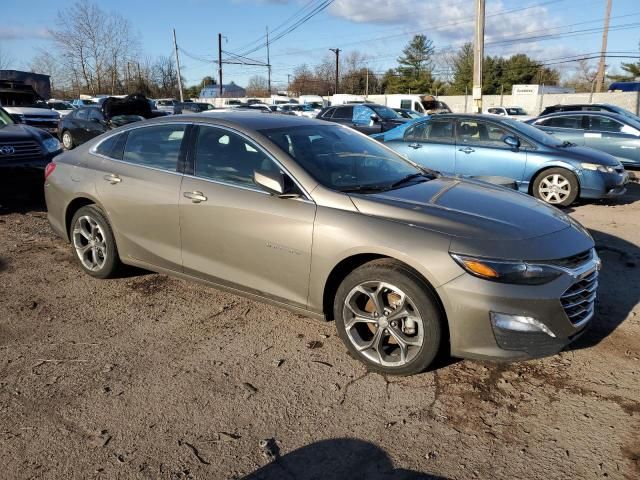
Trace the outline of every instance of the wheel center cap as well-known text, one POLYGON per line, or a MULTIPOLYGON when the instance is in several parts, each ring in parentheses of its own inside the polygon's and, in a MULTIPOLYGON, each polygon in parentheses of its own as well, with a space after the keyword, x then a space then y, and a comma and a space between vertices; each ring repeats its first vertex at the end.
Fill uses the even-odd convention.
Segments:
POLYGON ((380 317, 378 320, 378 325, 380 328, 384 328, 388 327, 389 323, 387 317, 380 317))

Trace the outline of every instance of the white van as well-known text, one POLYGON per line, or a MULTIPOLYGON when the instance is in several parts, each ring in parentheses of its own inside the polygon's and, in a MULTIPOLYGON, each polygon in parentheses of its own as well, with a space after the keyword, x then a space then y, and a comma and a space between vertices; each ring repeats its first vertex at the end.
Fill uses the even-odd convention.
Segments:
POLYGON ((336 94, 331 97, 331 105, 354 104, 367 102, 364 96, 347 94, 336 94))
POLYGON ((316 95, 301 95, 298 99, 299 103, 302 104, 310 105, 317 113, 323 108, 329 104, 328 100, 325 100, 322 96, 316 95))
POLYGON ((431 95, 394 94, 388 95, 371 95, 367 97, 367 101, 378 103, 393 108, 399 108, 413 110, 419 113, 431 115, 445 113, 451 113, 451 110, 446 103, 440 101, 431 95))

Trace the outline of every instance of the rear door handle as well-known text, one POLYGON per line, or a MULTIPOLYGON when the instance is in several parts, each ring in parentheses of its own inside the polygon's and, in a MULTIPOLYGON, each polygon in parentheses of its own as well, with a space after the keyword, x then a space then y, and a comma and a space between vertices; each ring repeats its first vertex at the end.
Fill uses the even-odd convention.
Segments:
POLYGON ((194 203, 198 203, 202 202, 207 201, 207 197, 201 192, 197 191, 194 191, 190 192, 184 192, 183 196, 186 198, 190 199, 194 203))
POLYGON ((108 174, 110 175, 106 175, 102 178, 112 184, 122 183, 122 178, 115 174, 108 174))
POLYGON ((418 143, 412 143, 408 145, 410 148, 417 149, 422 148, 422 145, 418 143))
POLYGON ((467 154, 471 153, 475 151, 474 149, 469 147, 465 147, 458 150, 460 151, 467 154))

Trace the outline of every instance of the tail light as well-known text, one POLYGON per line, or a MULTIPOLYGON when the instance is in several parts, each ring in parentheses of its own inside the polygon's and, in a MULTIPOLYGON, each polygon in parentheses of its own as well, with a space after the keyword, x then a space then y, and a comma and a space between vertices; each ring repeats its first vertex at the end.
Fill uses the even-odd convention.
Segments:
POLYGON ((45 167, 44 174, 44 178, 45 180, 52 174, 56 167, 57 166, 55 162, 49 162, 45 167))

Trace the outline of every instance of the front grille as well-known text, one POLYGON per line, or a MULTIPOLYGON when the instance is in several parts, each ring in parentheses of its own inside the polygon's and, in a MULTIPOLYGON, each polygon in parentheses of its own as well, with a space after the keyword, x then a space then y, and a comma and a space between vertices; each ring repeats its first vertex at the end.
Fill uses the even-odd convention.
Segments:
POLYGON ((23 159, 39 157, 43 154, 38 143, 34 141, 14 141, 10 142, 0 142, 0 161, 3 159, 23 159), (3 147, 13 147, 13 153, 7 154, 3 154, 2 151, 3 147))
POLYGON ((30 126, 41 128, 46 128, 50 129, 53 128, 57 128, 58 124, 58 120, 56 118, 52 118, 33 116, 25 115, 23 118, 24 123, 30 126))
POLYGON ((593 251, 590 249, 575 255, 561 259, 544 262, 552 265, 559 266, 564 268, 573 269, 577 268, 581 266, 592 258, 593 251))
POLYGON ((594 270, 570 286, 561 297, 561 303, 565 312, 569 319, 574 324, 578 324, 592 316, 594 311, 594 306, 598 284, 598 271, 594 270))

